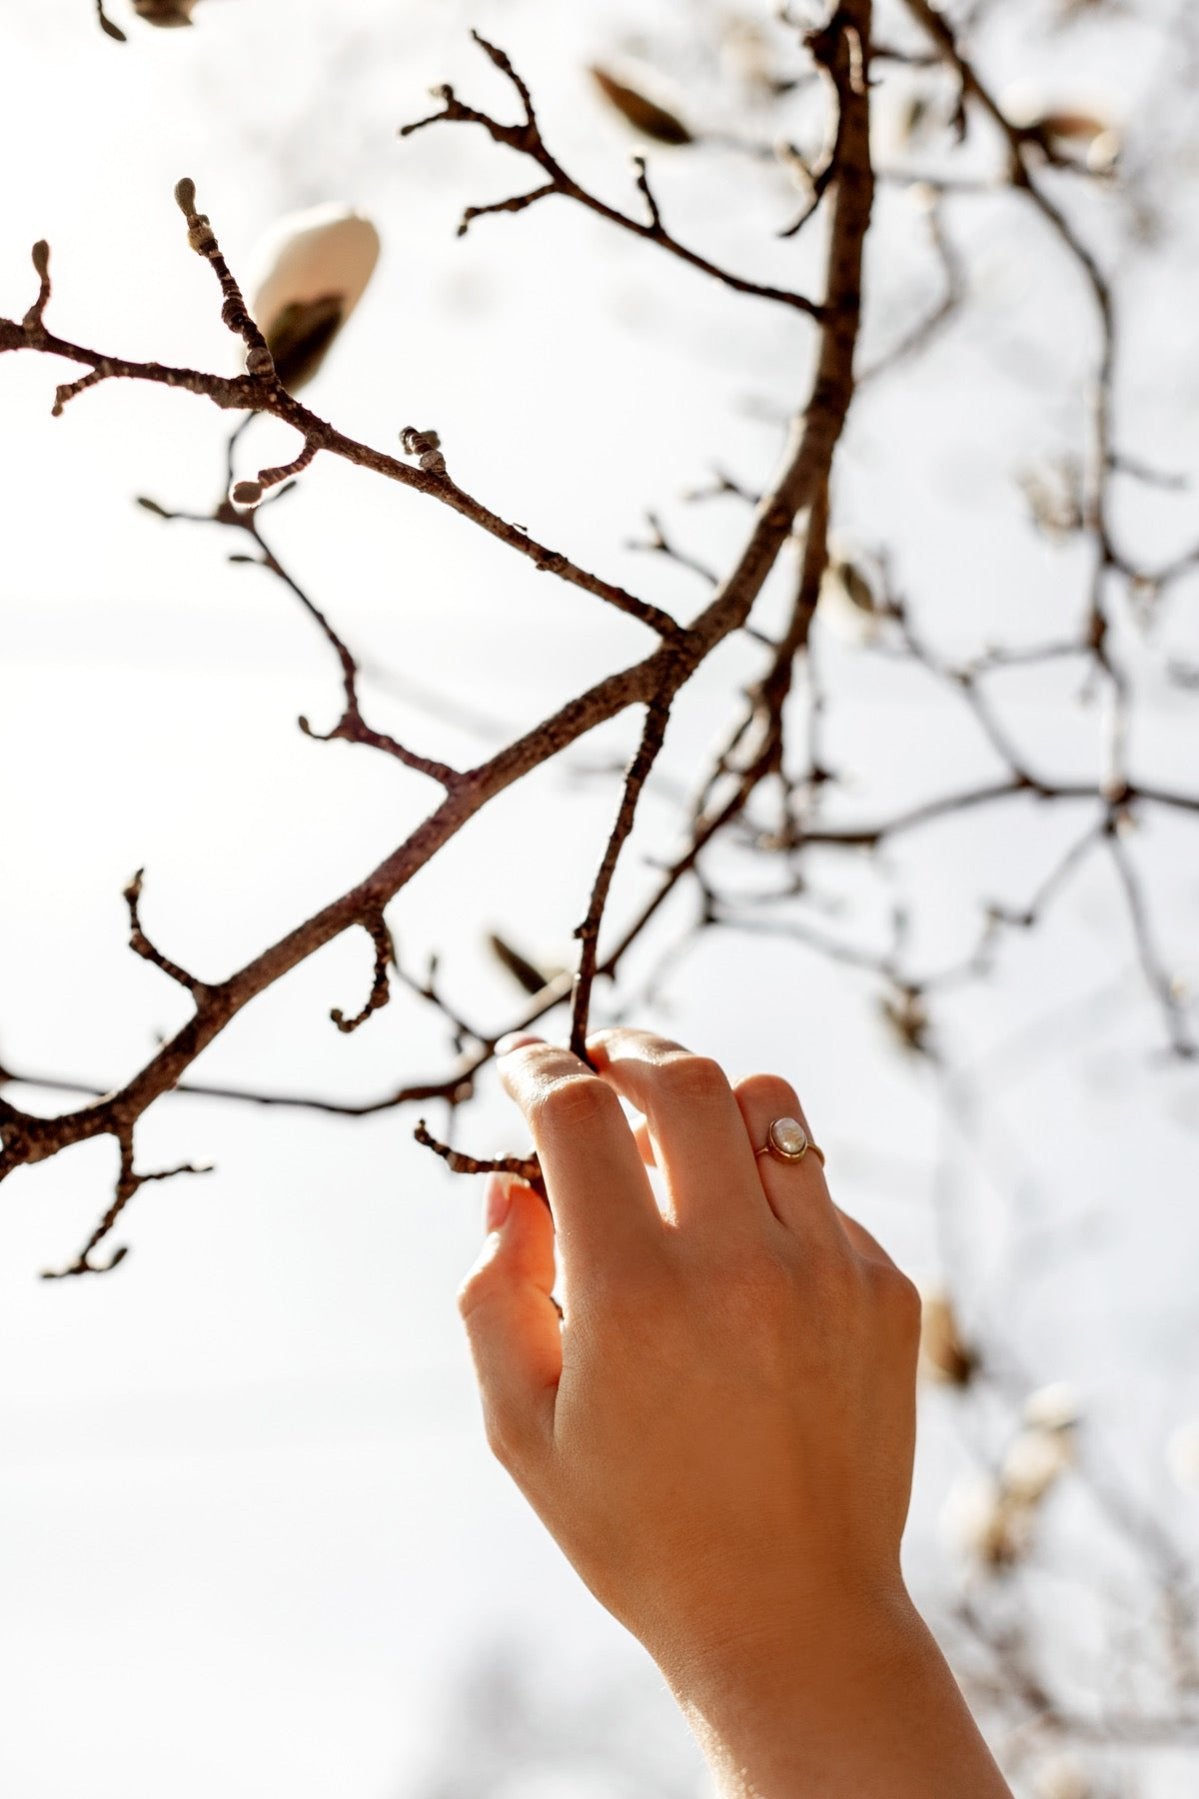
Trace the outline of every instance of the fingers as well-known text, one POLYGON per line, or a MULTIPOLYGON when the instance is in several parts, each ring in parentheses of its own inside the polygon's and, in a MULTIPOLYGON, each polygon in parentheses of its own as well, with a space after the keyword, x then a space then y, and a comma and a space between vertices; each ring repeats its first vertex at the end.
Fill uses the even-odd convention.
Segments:
POLYGON ((562 1364, 561 1336, 557 1309, 551 1297, 555 1271, 553 1223, 539 1197, 526 1184, 492 1174, 486 1191, 490 1221, 498 1222, 458 1293, 459 1309, 465 1323, 479 1386, 489 1444, 506 1466, 530 1458, 552 1441, 554 1401, 562 1364))
POLYGON ((653 1140, 647 1124, 643 1118, 632 1124, 633 1136, 646 1167, 653 1167, 657 1166, 653 1140))
MULTIPOLYGON (((803 1234, 839 1228, 838 1212, 831 1201, 820 1157, 809 1147, 800 1160, 788 1164, 769 1154, 756 1156, 756 1170, 772 1212, 788 1227, 803 1234)), ((746 1135, 755 1151, 767 1145, 769 1129, 774 1120, 787 1117, 799 1120, 812 1142, 812 1134, 796 1092, 789 1082, 774 1074, 754 1074, 737 1082, 734 1092, 746 1135)))
POLYGON ((720 1219, 722 1229, 735 1228, 739 1220, 749 1221, 760 1209, 760 1188, 749 1138, 729 1081, 717 1064, 651 1032, 618 1027, 590 1036, 587 1047, 599 1075, 644 1115, 658 1166, 662 1171, 674 1216, 678 1221, 720 1219))
MULTIPOLYGON (((895 1263, 875 1236, 850 1213, 845 1213, 834 1201, 834 1210, 844 1232, 857 1252, 869 1261, 879 1261, 892 1269, 895 1263)), ((646 1168, 655 1168, 654 1142, 648 1124, 642 1119, 631 1128, 646 1168)), ((739 1104, 747 1086, 753 1091, 753 1083, 775 1077, 754 1075, 735 1084, 733 1091, 739 1104)), ((797 1099, 790 1091, 786 1102, 790 1107, 790 1117, 796 1117, 807 1131, 807 1123, 797 1099)), ((758 1110, 744 1107, 745 1125, 751 1134, 758 1128, 758 1110)), ((785 1115, 781 1112, 771 1112, 771 1119, 785 1115)))
POLYGON ((526 1118, 538 1154, 564 1259, 568 1263, 581 1257, 590 1262, 644 1254, 661 1238, 662 1222, 632 1132, 614 1091, 570 1051, 537 1041, 519 1042, 498 1058, 499 1078, 526 1118))
MULTIPOLYGON (((832 1201, 821 1159, 810 1148, 798 1162, 788 1164, 768 1155, 757 1158, 761 1181, 773 1211, 791 1229, 801 1231, 838 1224, 855 1249, 867 1259, 889 1263, 892 1259, 867 1229, 832 1201)), ((784 1116, 799 1119, 812 1142, 812 1132, 795 1089, 783 1078, 773 1074, 755 1074, 738 1081, 733 1089, 752 1143, 757 1147, 765 1146, 771 1122, 784 1116)))

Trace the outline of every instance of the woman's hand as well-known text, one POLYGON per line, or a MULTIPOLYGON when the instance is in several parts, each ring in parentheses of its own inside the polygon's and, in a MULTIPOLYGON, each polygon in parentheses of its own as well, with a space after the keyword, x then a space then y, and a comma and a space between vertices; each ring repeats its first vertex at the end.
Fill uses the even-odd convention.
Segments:
MULTIPOLYGON (((754 1075, 732 1086, 717 1064, 651 1033, 622 1028, 601 1032, 587 1043, 596 1073, 567 1050, 520 1038, 500 1060, 501 1079, 529 1122, 553 1212, 523 1183, 490 1177, 488 1245, 460 1291, 492 1447, 598 1599, 644 1643, 669 1679, 719 1772, 728 1758, 791 1795, 796 1777, 829 1778, 815 1728, 804 1722, 821 1694, 821 1717, 860 1733, 853 1691, 872 1716, 898 1668, 906 1691, 940 1659, 906 1596, 898 1558, 911 1487, 920 1306, 917 1291, 868 1231, 833 1204, 817 1154, 787 1164, 756 1153, 776 1117, 804 1118, 796 1092, 777 1075, 754 1075), (669 1206, 663 1218, 644 1168, 652 1160, 661 1170, 669 1206), (563 1318, 552 1301, 557 1248, 563 1318), (634 1132, 617 1096, 643 1116, 634 1132)), ((937 1794, 1006 1792, 977 1736, 984 1769, 968 1789, 941 1778, 937 1794)), ((850 1763, 846 1784, 821 1784, 821 1794, 874 1792, 850 1763)), ((900 1795, 892 1759, 879 1793, 900 1795)))

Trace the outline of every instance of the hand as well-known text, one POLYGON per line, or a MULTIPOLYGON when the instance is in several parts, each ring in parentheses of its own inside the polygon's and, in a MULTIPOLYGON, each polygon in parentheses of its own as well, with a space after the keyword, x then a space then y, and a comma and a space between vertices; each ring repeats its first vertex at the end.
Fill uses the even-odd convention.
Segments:
POLYGON ((616 1029, 588 1041, 597 1074, 566 1050, 531 1042, 500 1059, 501 1078, 532 1128, 554 1219, 528 1187, 513 1182, 507 1222, 461 1290, 493 1447, 597 1597, 660 1658, 702 1657, 776 1627, 779 1594, 800 1609, 867 1603, 900 1590, 899 1545, 908 1506, 914 1445, 914 1381, 920 1310, 918 1292, 869 1233, 833 1205, 817 1154, 790 1165, 753 1154, 776 1116, 804 1117, 796 1092, 780 1077, 759 1074, 732 1087, 718 1065, 646 1032, 616 1029), (671 1210, 662 1219, 641 1158, 661 1166, 671 1210), (552 1304, 555 1226, 561 1262, 563 1322, 552 1304), (646 1119, 636 1137, 617 1100, 620 1095, 646 1119))
POLYGON ((755 1154, 775 1117, 805 1118, 795 1090, 778 1076, 757 1074, 732 1085, 716 1063, 648 1032, 616 1028, 588 1040, 594 1071, 567 1050, 522 1038, 499 1061, 502 1082, 531 1127, 551 1209, 523 1182, 491 1176, 487 1198, 492 1234, 460 1292, 491 1445, 597 1598, 643 1642, 667 1676, 719 1772, 727 1761, 734 1785, 750 1765, 790 1797, 797 1776, 821 1778, 820 1794, 933 1792, 933 1786, 903 1786, 885 1738, 885 1697, 899 1702, 894 1721, 909 1731, 923 1692, 933 1709, 931 1743, 944 1716, 953 1748, 966 1741, 973 1785, 954 1786, 939 1761, 937 1795, 1006 1793, 904 1588, 898 1559, 912 1481, 920 1304, 917 1290, 868 1231, 833 1203, 816 1153, 791 1164, 755 1154), (886 1785, 868 1787, 854 1759, 871 1740, 887 1761, 886 1785), (831 1785, 818 1723, 836 1723, 828 1746, 848 1784, 831 1785), (669 1209, 660 1212, 644 1164, 660 1167, 669 1209), (618 1102, 622 1097, 643 1117, 634 1130, 618 1102), (557 1249, 563 1313, 552 1302, 557 1249))

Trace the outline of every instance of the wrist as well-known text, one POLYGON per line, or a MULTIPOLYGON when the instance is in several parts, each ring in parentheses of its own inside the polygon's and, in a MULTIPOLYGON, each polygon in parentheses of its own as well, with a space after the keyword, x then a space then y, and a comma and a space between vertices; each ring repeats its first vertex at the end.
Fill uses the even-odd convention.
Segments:
POLYGON ((808 1792, 835 1799, 922 1799, 935 1790, 939 1799, 1011 1799, 932 1635, 900 1580, 881 1591, 809 1604, 753 1633, 704 1652, 667 1659, 659 1663, 726 1799, 793 1799, 808 1792))
POLYGON ((842 1686, 847 1673, 886 1662, 910 1650, 913 1639, 926 1628, 899 1576, 894 1581, 871 1591, 791 1595, 761 1609, 758 1621, 748 1628, 743 1621, 727 1634, 701 1644, 686 1643, 655 1659, 681 1706, 716 1711, 765 1707, 777 1692, 789 1707, 820 1704, 825 1689, 842 1686))

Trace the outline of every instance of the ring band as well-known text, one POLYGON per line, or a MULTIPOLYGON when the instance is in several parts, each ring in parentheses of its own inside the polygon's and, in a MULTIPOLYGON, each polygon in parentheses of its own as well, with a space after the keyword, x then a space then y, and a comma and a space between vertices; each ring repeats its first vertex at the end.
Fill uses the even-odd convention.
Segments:
POLYGON ((825 1154, 809 1137, 801 1122, 792 1116, 776 1118, 769 1126, 766 1144, 755 1151, 756 1157, 771 1155, 777 1160, 787 1163, 799 1162, 810 1148, 824 1166, 825 1154))

